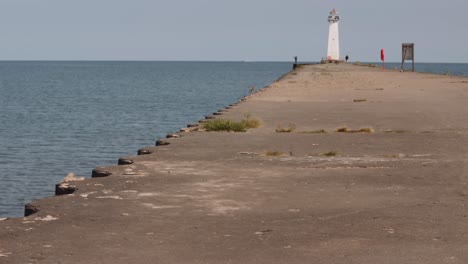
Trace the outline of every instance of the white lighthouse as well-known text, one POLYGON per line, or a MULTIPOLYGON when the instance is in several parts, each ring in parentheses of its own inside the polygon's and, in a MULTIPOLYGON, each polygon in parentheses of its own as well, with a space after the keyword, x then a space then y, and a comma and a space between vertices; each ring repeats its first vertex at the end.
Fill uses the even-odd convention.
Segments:
POLYGON ((328 16, 329 28, 328 48, 327 55, 327 60, 330 61, 337 61, 340 59, 339 44, 339 28, 338 26, 340 18, 338 14, 334 8, 330 13, 329 18, 328 16))

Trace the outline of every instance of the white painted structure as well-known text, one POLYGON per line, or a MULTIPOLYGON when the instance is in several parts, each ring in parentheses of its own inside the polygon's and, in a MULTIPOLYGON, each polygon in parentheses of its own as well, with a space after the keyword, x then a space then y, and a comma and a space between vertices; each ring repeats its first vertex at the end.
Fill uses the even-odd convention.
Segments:
POLYGON ((340 59, 339 44, 339 28, 338 26, 340 18, 338 14, 334 8, 330 13, 329 18, 328 16, 329 28, 328 48, 327 55, 327 60, 332 61, 337 61, 340 59))

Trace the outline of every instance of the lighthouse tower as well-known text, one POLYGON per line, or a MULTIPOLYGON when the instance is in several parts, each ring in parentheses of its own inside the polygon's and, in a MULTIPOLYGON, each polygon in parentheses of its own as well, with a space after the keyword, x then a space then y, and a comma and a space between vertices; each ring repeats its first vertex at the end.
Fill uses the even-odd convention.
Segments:
POLYGON ((328 48, 327 55, 327 60, 330 61, 337 61, 340 59, 339 46, 339 28, 338 26, 340 18, 338 14, 334 8, 330 13, 329 18, 328 16, 329 28, 328 48))

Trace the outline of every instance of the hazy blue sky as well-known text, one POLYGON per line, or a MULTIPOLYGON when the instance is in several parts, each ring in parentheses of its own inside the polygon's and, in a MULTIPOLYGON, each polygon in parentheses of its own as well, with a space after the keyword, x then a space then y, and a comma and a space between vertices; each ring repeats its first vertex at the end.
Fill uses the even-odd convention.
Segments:
POLYGON ((468 0, 289 0, 67 0, 0 0, 0 60, 20 59, 25 60, 236 60, 289 61, 296 55, 302 60, 315 61, 326 55, 328 30, 327 15, 332 8, 336 8, 341 14, 340 31, 341 55, 349 54, 351 60, 376 61, 380 59, 380 49, 385 47, 388 61, 399 61, 401 56, 401 42, 415 42, 416 60, 420 62, 468 62, 468 21, 465 16, 468 11, 468 0))

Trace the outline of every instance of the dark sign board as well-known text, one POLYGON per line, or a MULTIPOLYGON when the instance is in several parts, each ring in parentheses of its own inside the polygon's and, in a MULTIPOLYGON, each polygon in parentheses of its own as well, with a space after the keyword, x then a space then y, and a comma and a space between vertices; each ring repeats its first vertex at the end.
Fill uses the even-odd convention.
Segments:
POLYGON ((405 60, 412 60, 412 71, 414 71, 414 43, 403 43, 402 46, 402 59, 401 70, 404 71, 404 64, 405 60))

